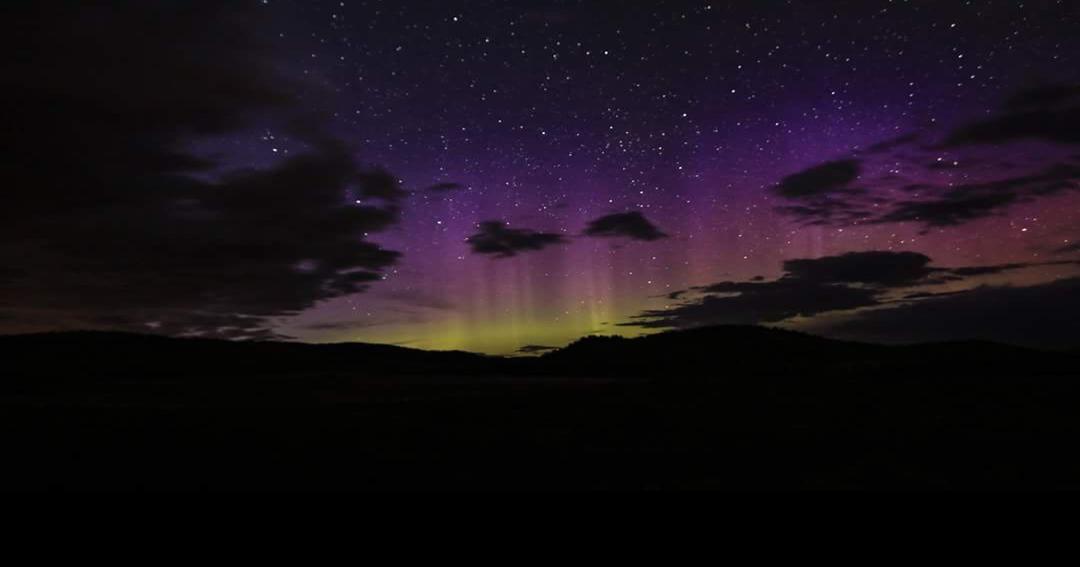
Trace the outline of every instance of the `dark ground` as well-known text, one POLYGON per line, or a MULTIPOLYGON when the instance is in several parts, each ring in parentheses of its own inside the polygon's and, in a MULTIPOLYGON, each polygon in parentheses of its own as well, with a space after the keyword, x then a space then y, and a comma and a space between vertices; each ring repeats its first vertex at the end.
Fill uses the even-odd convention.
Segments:
POLYGON ((835 342, 761 329, 721 328, 630 340, 588 340, 538 359, 513 360, 362 345, 328 346, 218 343, 103 334, 72 334, 0 339, 9 372, 0 395, 0 444, 5 450, 0 479, 3 489, 236 489, 240 490, 525 489, 1040 489, 1080 487, 1080 459, 1073 450, 1080 437, 1080 392, 1075 355, 1032 351, 979 343, 893 348, 835 342))

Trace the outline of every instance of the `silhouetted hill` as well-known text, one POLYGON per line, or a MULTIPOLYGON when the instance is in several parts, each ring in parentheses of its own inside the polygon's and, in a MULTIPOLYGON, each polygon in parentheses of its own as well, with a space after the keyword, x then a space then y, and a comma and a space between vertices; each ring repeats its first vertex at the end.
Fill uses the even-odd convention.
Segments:
POLYGON ((308 375, 348 375, 357 377, 399 375, 450 374, 471 375, 494 371, 496 366, 489 357, 471 353, 452 351, 428 351, 388 345, 359 343, 311 344, 280 342, 240 342, 194 338, 180 338, 112 332, 64 332, 0 337, 0 354, 8 375, 45 376, 77 380, 167 376, 201 377, 206 376, 241 378, 255 376, 308 375))
POLYGON ((836 341, 790 331, 749 326, 722 326, 672 331, 628 339, 619 337, 587 337, 542 357, 542 362, 577 372, 609 374, 613 371, 644 375, 673 374, 695 375, 725 373, 772 373, 818 369, 824 365, 845 364, 855 360, 881 357, 888 348, 871 345, 836 341))
POLYGON ((631 339, 591 337, 537 358, 506 358, 365 344, 242 343, 107 333, 61 333, 0 338, 0 442, 6 461, 0 469, 0 489, 278 489, 721 488, 1080 488, 1080 460, 1068 449, 1080 434, 1078 356, 975 342, 893 347, 834 341, 798 333, 751 327, 720 327, 664 333, 631 339))
POLYGON ((1047 352, 978 341, 899 346, 891 346, 832 340, 792 331, 749 326, 720 326, 666 332, 629 339, 617 337, 587 337, 541 357, 541 364, 568 374, 664 376, 679 378, 761 375, 781 375, 795 378, 863 374, 875 375, 1002 373, 1057 373, 1076 370, 1079 359, 1073 354, 1047 352))
POLYGON ((241 342, 104 332, 72 332, 0 337, 0 351, 8 377, 43 377, 78 381, 164 377, 231 379, 313 376, 353 378, 405 376, 549 376, 622 378, 701 379, 771 375, 808 378, 851 375, 976 374, 1050 374, 1074 372, 1080 359, 1073 353, 1046 352, 985 342, 963 342, 902 346, 888 346, 832 340, 796 332, 752 326, 723 326, 666 332, 634 338, 590 336, 536 358, 505 358, 453 351, 440 352, 366 343, 310 344, 280 342, 241 342))

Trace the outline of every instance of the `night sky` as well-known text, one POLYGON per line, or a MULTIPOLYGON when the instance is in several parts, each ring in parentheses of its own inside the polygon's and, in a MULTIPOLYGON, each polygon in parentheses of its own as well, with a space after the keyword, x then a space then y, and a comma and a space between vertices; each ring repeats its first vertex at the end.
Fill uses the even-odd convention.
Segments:
POLYGON ((1 9, 12 59, 2 64, 7 129, 2 157, 6 206, 0 214, 0 332, 96 328, 222 337, 375 342, 504 354, 541 351, 589 334, 627 335, 712 324, 770 324, 844 338, 903 342, 978 337, 1041 346, 1080 345, 1080 2, 1056 1, 455 2, 264 0, 254 2, 14 3, 1 9))

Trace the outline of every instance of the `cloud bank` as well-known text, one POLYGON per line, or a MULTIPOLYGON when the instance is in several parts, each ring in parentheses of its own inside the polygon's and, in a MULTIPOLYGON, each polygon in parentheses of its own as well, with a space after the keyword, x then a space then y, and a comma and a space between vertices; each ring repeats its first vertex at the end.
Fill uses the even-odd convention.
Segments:
POLYGON ((787 202, 777 209, 807 225, 846 226, 862 224, 913 223, 928 229, 957 226, 1003 213, 1013 206, 1080 189, 1080 160, 1068 151, 1080 142, 1080 85, 1056 85, 1025 90, 1008 99, 994 115, 953 129, 936 142, 930 133, 911 134, 887 140, 844 159, 817 165, 783 178, 771 191, 787 202), (1009 163, 1016 156, 1028 156, 1023 166, 1009 163), (1023 144, 1043 144, 1035 151, 1023 144), (884 175, 873 173, 883 169, 894 171, 884 175), (961 157, 945 159, 942 153, 961 157))
POLYGON ((273 58, 245 33, 260 16, 254 3, 194 1, 163 4, 134 2, 80 5, 79 24, 73 27, 61 3, 20 3, 3 11, 19 54, 0 62, 0 81, 13 135, 4 137, 0 174, 7 192, 0 214, 0 264, 10 267, 0 278, 0 309, 11 316, 6 330, 100 328, 237 338, 270 338, 273 319, 307 309, 319 301, 363 290, 400 256, 367 240, 367 235, 395 224, 402 192, 391 174, 359 168, 352 153, 299 104, 295 85, 274 73, 273 58), (306 148, 261 169, 242 168, 189 151, 192 142, 248 133, 271 119, 306 148))
POLYGON ((919 340, 981 338, 1000 340, 1021 344, 1080 345, 1080 326, 1073 320, 1080 307, 1070 294, 1080 290, 1080 277, 1027 287, 979 286, 977 278, 1037 267, 1076 267, 1079 262, 1065 261, 965 267, 935 267, 928 256, 913 252, 867 251, 810 259, 794 259, 783 262, 784 275, 773 280, 726 281, 674 292, 667 297, 676 304, 639 313, 622 326, 662 329, 680 329, 714 325, 748 325, 811 322, 815 332, 846 338, 901 342, 919 340), (819 315, 841 313, 836 320, 813 319, 819 315))

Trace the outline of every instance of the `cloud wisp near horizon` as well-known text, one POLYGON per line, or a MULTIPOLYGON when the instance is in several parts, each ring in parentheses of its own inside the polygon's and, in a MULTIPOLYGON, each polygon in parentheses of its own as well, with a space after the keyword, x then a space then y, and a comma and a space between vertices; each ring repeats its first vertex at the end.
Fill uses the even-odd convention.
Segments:
POLYGON ((1080 289, 1080 260, 960 267, 936 267, 928 256, 913 252, 866 251, 809 259, 794 259, 783 262, 783 275, 774 279, 757 277, 744 281, 725 281, 672 292, 667 298, 679 303, 638 313, 621 326, 655 329, 680 329, 714 325, 791 325, 827 335, 858 339, 860 331, 866 331, 865 337, 884 342, 914 342, 934 337, 940 340, 986 339, 1033 345, 1075 346, 1080 340, 1080 324, 1071 323, 1072 317, 1046 317, 1053 312, 1071 313, 1077 302, 1061 300, 1065 291, 1080 289), (1047 267, 1060 268, 1060 278, 1031 286, 987 285, 985 278, 1013 272, 1047 267), (947 316, 953 310, 972 309, 976 298, 987 298, 986 310, 974 325, 969 318, 947 316), (1040 289, 1047 289, 1046 302, 1032 309, 1011 309, 1003 298, 1023 298, 1025 307, 1036 305, 1040 289), (815 316, 843 312, 846 316, 816 322, 815 316))

